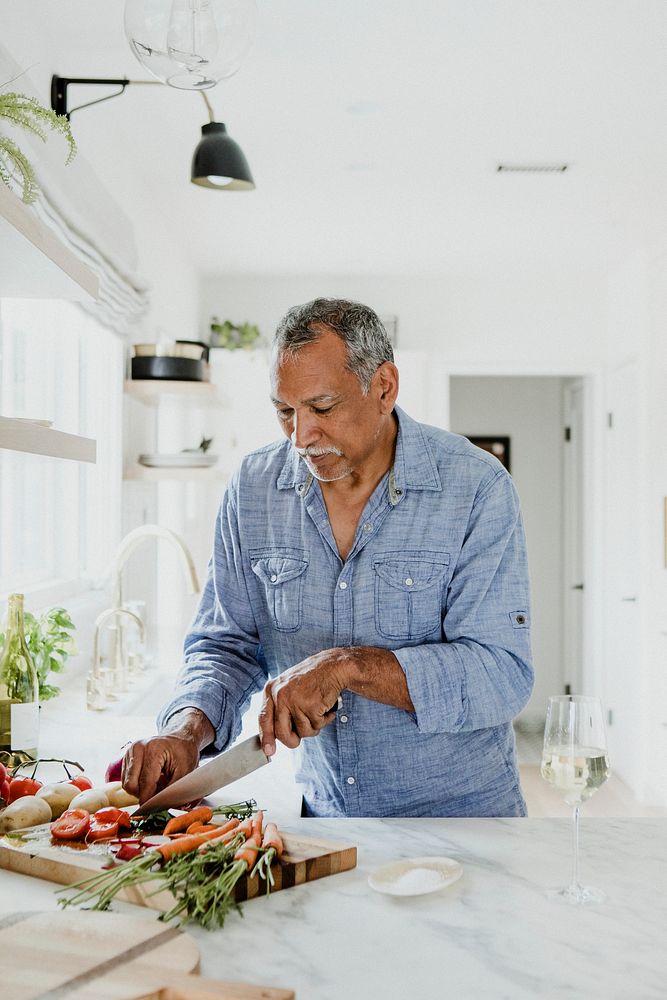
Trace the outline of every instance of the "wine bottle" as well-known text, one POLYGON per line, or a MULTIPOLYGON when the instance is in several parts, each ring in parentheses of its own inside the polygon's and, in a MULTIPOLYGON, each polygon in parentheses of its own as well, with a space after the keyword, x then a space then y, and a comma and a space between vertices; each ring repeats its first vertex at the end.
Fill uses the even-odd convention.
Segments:
POLYGON ((24 628, 23 594, 11 594, 8 603, 8 617, 4 647, 0 655, 0 751, 7 751, 11 755, 9 764, 20 763, 25 753, 37 760, 39 721, 39 686, 36 668, 27 644, 24 628))

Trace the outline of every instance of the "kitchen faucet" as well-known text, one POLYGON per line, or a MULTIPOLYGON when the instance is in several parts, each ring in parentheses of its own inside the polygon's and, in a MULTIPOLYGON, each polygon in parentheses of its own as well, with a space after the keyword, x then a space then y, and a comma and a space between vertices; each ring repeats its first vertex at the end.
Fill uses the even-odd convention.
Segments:
MULTIPOLYGON (((104 708, 107 700, 114 700, 118 697, 116 692, 125 690, 126 674, 127 665, 123 658, 123 649, 121 643, 115 642, 113 665, 109 668, 103 668, 100 653, 100 636, 102 628, 110 618, 126 616, 134 621, 138 628, 140 641, 144 642, 144 625, 140 617, 128 609, 120 607, 114 607, 101 612, 95 621, 93 645, 92 668, 87 677, 87 708, 97 710, 104 708)), ((112 626, 118 633, 120 625, 112 626)))
POLYGON ((122 607, 122 573, 126 563, 137 547, 147 538, 153 537, 162 538, 172 543, 177 549, 181 558, 189 593, 194 594, 200 591, 200 586, 192 557, 186 545, 180 537, 170 530, 154 524, 145 524, 130 531, 120 542, 111 568, 111 573, 113 580, 113 607, 122 607))
MULTIPOLYGON (((123 590, 122 579, 124 567, 135 550, 148 538, 163 538, 175 546, 179 554, 185 575, 188 593, 194 594, 201 590, 191 554, 182 539, 170 530, 154 524, 146 524, 133 529, 120 542, 110 568, 106 575, 112 577, 112 607, 101 613, 96 622, 94 645, 94 665, 91 680, 93 687, 98 687, 99 663, 99 635, 100 627, 106 620, 114 615, 118 616, 109 645, 109 659, 113 665, 111 674, 114 687, 111 697, 117 696, 116 692, 124 690, 127 676, 128 664, 124 626, 120 615, 129 616, 139 624, 141 641, 144 637, 144 624, 138 616, 123 606, 123 590)), ((100 692, 96 690, 90 695, 89 700, 97 700, 100 692)))

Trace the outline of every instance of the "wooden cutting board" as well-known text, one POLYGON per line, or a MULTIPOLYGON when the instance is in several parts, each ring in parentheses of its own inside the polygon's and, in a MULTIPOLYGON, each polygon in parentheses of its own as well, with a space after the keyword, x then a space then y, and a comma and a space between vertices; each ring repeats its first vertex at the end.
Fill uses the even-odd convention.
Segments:
MULTIPOLYGON (((109 859, 107 854, 96 844, 97 850, 75 849, 64 846, 53 846, 50 841, 49 824, 32 830, 37 839, 19 847, 9 846, 8 841, 0 841, 0 868, 44 879, 64 885, 70 885, 98 872, 109 859)), ((336 843, 326 840, 282 833, 285 851, 281 859, 272 866, 275 883, 272 892, 291 887, 354 868, 357 862, 357 850, 355 846, 336 843)), ((136 886, 119 893, 117 898, 164 912, 173 904, 173 897, 166 891, 155 894, 155 883, 149 883, 146 887, 136 886)), ((236 900, 240 902, 265 893, 267 884, 258 877, 250 878, 246 876, 236 886, 236 900)))
POLYGON ((295 994, 291 990, 206 979, 192 974, 199 966, 199 949, 193 938, 176 928, 166 928, 156 920, 102 912, 79 911, 62 913, 44 912, 15 913, 0 919, 0 955, 12 957, 2 963, 2 996, 12 1000, 63 1000, 70 997, 79 1000, 229 1000, 292 1000, 295 994))

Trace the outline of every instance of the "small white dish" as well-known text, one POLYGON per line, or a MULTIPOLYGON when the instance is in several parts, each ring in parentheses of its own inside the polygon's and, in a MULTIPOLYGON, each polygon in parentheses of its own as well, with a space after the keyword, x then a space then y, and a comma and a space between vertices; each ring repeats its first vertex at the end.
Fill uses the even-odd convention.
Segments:
POLYGON ((368 883, 376 892, 397 896, 414 896, 439 891, 451 885, 460 879, 463 873, 463 869, 460 863, 448 857, 421 857, 401 860, 389 863, 377 869, 368 876, 368 883))

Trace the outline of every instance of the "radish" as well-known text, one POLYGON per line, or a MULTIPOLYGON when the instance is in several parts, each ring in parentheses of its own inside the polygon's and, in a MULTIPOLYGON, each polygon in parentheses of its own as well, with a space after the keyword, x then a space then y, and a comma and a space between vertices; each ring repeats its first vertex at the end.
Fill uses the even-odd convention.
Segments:
POLYGON ((105 774, 105 782, 113 782, 121 780, 122 768, 124 757, 120 757, 120 758, 111 762, 107 767, 105 774))

